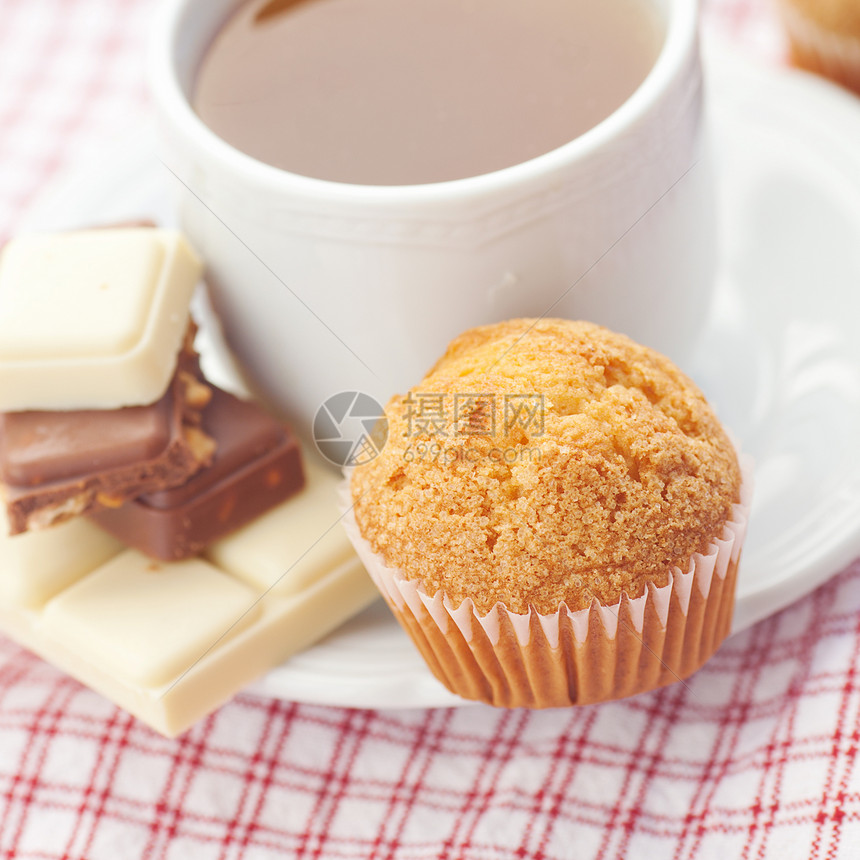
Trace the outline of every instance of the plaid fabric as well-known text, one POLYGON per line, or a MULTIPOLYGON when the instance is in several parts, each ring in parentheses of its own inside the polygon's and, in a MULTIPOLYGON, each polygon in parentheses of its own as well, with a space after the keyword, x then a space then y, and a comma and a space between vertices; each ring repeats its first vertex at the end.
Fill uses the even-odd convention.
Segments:
POLYGON ((704 14, 704 31, 709 34, 715 34, 759 58, 777 62, 784 60, 787 53, 787 42, 777 21, 775 5, 779 0, 700 0, 704 14))
MULTIPOLYGON (((0 860, 129 860, 133 858, 359 858, 516 860, 520 858, 672 858, 676 860, 860 858, 860 562, 808 598, 726 643, 711 662, 689 682, 620 703, 555 712, 503 712, 483 707, 380 712, 305 706, 243 695, 174 742, 164 739, 21 649, 0 638, 0 860)), ((141 72, 142 39, 151 10, 150 0, 0 0, 0 237, 10 234, 22 209, 60 167, 96 151, 137 123, 146 104, 141 72)), ((784 49, 767 7, 755 0, 710 0, 705 25, 776 59, 784 49)))

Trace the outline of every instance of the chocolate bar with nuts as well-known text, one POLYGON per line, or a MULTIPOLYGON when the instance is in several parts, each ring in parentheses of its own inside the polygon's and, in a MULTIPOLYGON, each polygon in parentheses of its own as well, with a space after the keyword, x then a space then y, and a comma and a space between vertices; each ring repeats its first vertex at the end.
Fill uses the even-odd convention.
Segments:
POLYGON ((126 544, 160 560, 174 561, 195 555, 217 540, 239 528, 298 492, 305 484, 299 444, 290 431, 255 404, 237 398, 213 386, 213 397, 203 416, 203 429, 215 439, 216 451, 212 463, 181 486, 143 495, 119 507, 94 512, 91 519, 126 544))
POLYGON ((212 460, 215 443, 200 427, 201 413, 211 398, 211 389, 201 381, 196 354, 189 348, 194 329, 191 324, 174 375, 166 393, 153 404, 108 410, 32 411, 0 413, 0 474, 11 534, 42 528, 94 510, 115 507, 143 493, 153 492, 181 484, 212 460))
POLYGON ((340 527, 336 496, 340 476, 309 461, 306 489, 212 547, 208 557, 174 563, 155 561, 124 547, 84 517, 53 528, 7 538, 0 509, 0 631, 164 733, 173 737, 232 696, 239 688, 322 637, 378 598, 378 593, 340 527))

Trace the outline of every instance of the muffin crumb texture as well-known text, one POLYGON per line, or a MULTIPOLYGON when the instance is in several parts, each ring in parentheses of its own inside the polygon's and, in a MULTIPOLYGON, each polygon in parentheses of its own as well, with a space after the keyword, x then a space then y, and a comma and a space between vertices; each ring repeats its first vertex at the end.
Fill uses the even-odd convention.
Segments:
POLYGON ((407 397, 395 396, 388 405, 389 441, 378 457, 353 471, 352 491, 358 528, 376 553, 432 595, 442 588, 456 605, 470 597, 481 613, 501 602, 513 612, 554 613, 563 602, 573 611, 589 606, 594 598, 607 605, 643 595, 648 581, 663 587, 674 565, 687 570, 692 554, 705 551, 721 530, 739 496, 741 478, 735 450, 702 394, 666 357, 591 323, 522 319, 471 330, 454 341, 430 373, 407 397))

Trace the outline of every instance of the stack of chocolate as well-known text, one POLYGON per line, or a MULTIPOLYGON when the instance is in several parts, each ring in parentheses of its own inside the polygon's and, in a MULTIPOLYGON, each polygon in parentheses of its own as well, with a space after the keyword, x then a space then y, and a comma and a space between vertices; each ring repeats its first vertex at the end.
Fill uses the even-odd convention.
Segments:
POLYGON ((241 400, 209 384, 200 371, 188 305, 203 266, 180 233, 149 228, 129 227, 14 239, 0 252, 0 487, 7 506, 0 505, 0 630, 164 733, 173 736, 216 707, 251 680, 314 642, 373 601, 378 595, 339 524, 336 490, 339 476, 302 457, 293 434, 252 402, 241 400))
POLYGON ((15 239, 3 252, 0 315, 0 468, 11 534, 46 527, 88 513, 101 527, 154 558, 169 560, 185 559, 298 491, 304 482, 298 445, 290 432, 259 408, 205 383, 193 345, 195 330, 188 306, 203 267, 180 233, 141 227, 15 239))

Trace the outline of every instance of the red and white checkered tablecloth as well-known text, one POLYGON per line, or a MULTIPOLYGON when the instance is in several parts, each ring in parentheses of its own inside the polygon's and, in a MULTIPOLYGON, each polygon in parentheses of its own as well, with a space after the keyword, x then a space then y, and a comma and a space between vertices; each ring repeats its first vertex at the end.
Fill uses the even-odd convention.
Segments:
MULTIPOLYGON (((860 562, 806 599, 729 641, 690 682, 631 700, 561 712, 505 712, 483 707, 449 710, 367 711, 308 706, 242 695, 175 741, 167 740, 0 636, 0 860, 131 860, 135 858, 360 858, 513 860, 517 858, 759 860, 860 858, 860 562)), ((142 44, 152 10, 152 0, 0 0, 0 240, 11 234, 24 207, 56 171, 127 133, 148 109, 142 74, 142 44)), ((709 0, 704 24, 777 63, 785 50, 765 0, 709 0)))

